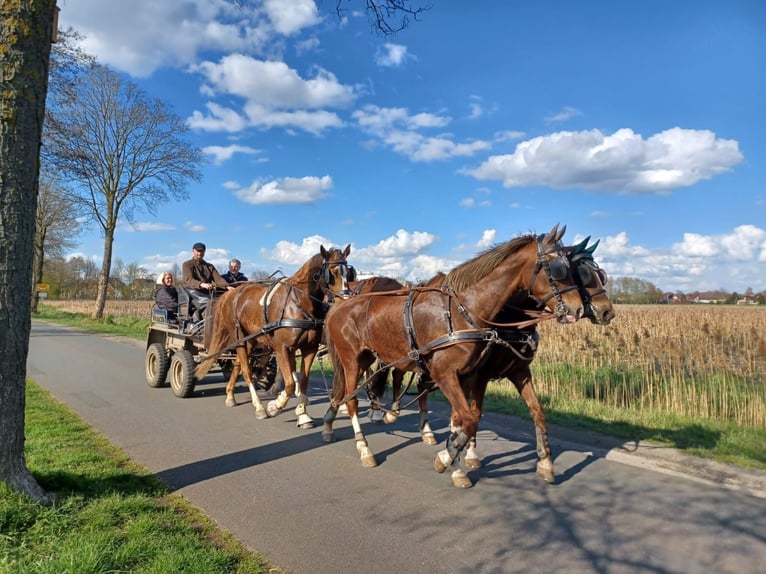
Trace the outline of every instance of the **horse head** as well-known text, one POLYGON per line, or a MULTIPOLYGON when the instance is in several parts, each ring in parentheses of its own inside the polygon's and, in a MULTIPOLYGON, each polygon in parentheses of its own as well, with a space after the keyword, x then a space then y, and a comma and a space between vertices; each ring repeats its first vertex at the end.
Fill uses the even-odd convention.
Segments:
POLYGON ((581 242, 566 248, 567 256, 570 262, 573 272, 585 309, 585 316, 594 324, 607 325, 614 318, 615 314, 611 301, 606 290, 607 274, 594 259, 593 254, 600 240, 588 246, 590 235, 581 242))
POLYGON ((317 278, 320 286, 324 292, 329 303, 332 303, 336 297, 343 298, 348 298, 350 291, 348 283, 356 279, 356 273, 353 267, 348 265, 347 258, 351 250, 350 244, 343 250, 335 248, 326 249, 323 244, 319 247, 323 260, 317 278))
POLYGON ((537 303, 538 308, 548 307, 552 309, 561 323, 573 323, 584 316, 584 307, 568 256, 561 240, 566 230, 566 225, 560 228, 557 223, 549 233, 538 235, 536 239, 537 247, 537 258, 529 288, 529 294, 537 303), (547 281, 547 285, 542 281, 535 286, 537 277, 543 275, 547 281))

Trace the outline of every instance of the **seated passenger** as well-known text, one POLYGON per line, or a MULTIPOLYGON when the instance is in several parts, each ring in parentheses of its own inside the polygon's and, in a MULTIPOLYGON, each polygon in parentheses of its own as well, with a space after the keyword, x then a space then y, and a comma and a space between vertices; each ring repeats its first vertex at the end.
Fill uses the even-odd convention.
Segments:
POLYGON ((235 258, 230 260, 229 265, 229 271, 221 276, 227 283, 232 284, 237 284, 247 282, 248 278, 240 272, 241 264, 239 260, 235 258))
POLYGON ((204 318, 204 312, 210 300, 211 293, 215 288, 228 289, 234 289, 219 274, 215 267, 203 259, 206 249, 205 244, 198 242, 193 245, 193 258, 183 263, 183 287, 189 291, 191 302, 195 309, 193 316, 194 321, 204 318))
POLYGON ((158 277, 157 284, 155 291, 155 302, 157 307, 161 309, 165 309, 167 312, 168 321, 173 323, 177 322, 178 304, 178 294, 177 290, 173 284, 173 278, 172 274, 168 272, 164 272, 158 277))

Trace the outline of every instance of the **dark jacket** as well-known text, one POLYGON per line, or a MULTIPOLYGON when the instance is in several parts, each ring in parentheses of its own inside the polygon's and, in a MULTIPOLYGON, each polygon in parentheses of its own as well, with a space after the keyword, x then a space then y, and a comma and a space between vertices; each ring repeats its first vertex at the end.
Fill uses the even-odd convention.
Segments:
POLYGON ((200 283, 209 283, 214 284, 218 287, 224 289, 229 285, 220 275, 214 266, 203 259, 198 260, 192 259, 183 262, 183 287, 201 291, 208 291, 200 288, 200 283))
POLYGON ((221 276, 228 284, 235 283, 247 282, 248 278, 242 273, 238 271, 235 275, 230 271, 229 271, 221 276))
POLYGON ((157 307, 168 310, 168 318, 175 318, 178 311, 178 294, 177 290, 174 286, 158 285, 155 291, 155 300, 157 307))

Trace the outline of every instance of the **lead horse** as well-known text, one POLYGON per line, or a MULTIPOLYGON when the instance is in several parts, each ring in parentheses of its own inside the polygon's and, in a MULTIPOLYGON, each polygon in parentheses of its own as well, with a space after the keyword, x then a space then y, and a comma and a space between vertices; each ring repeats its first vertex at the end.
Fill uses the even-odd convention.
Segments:
MULTIPOLYGON (((483 366, 462 379, 463 388, 472 410, 480 418, 488 382, 495 379, 506 378, 512 382, 527 406, 535 426, 536 450, 538 455, 537 472, 547 483, 555 480, 544 412, 535 391, 530 365, 534 358, 538 343, 537 324, 529 322, 526 310, 533 306, 533 301, 521 299, 506 305, 493 320, 499 326, 498 335, 506 344, 494 346, 483 366)), ((615 315, 613 307, 605 288, 607 281, 606 273, 598 266, 593 257, 598 241, 589 247, 589 237, 576 245, 565 248, 585 311, 583 316, 595 324, 604 325, 609 324, 615 315)), ((470 438, 462 464, 466 470, 481 468, 481 464, 476 448, 476 435, 470 438)), ((457 468, 452 471, 452 482, 458 486, 471 486, 470 482, 463 469, 457 468)), ((454 409, 450 421, 450 432, 459 432, 463 423, 454 409)), ((443 472, 447 467, 439 464, 435 470, 443 472)))
POLYGON ((216 306, 212 337, 208 347, 209 357, 196 368, 195 376, 200 379, 208 372, 221 352, 236 347, 237 357, 226 388, 226 406, 235 406, 234 390, 240 369, 248 387, 257 418, 262 419, 280 414, 293 394, 299 399, 296 407, 297 425, 302 428, 313 428, 313 420, 308 413, 307 389, 310 369, 319 347, 322 336, 324 321, 329 304, 334 298, 348 295, 348 259, 350 244, 343 250, 333 248, 327 249, 322 245, 319 252, 302 265, 294 275, 268 284, 249 283, 227 292, 219 298, 216 306), (258 396, 252 378, 248 358, 255 352, 270 352, 274 352, 285 387, 265 409, 258 396), (300 372, 296 371, 297 353, 301 356, 300 372))
POLYGON ((400 291, 364 294, 335 303, 328 314, 325 327, 326 340, 335 370, 330 406, 324 417, 323 439, 328 442, 334 439, 333 423, 341 404, 346 404, 355 434, 356 447, 363 466, 371 467, 377 464, 364 436, 357 414, 358 382, 366 369, 377 359, 386 367, 394 366, 402 371, 427 372, 450 403, 461 422, 461 428, 449 436, 445 449, 438 454, 434 468, 451 466, 464 453, 470 438, 476 434, 479 414, 469 406, 461 380, 484 364, 492 347, 501 342, 490 323, 513 298, 522 295, 535 301, 537 314, 552 314, 562 323, 574 323, 583 316, 584 308, 561 240, 566 228, 556 224, 548 234, 527 234, 495 247, 453 269, 447 276, 442 289, 426 286, 400 291))

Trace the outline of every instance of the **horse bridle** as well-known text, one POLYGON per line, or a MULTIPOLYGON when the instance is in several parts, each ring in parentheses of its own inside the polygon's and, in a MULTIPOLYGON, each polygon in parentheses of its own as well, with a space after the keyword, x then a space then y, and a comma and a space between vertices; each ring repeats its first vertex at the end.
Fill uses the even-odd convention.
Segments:
POLYGON ((595 316, 595 311, 592 304, 592 299, 598 295, 607 293, 606 287, 608 279, 605 271, 598 266, 593 257, 593 253, 599 243, 599 239, 590 247, 586 246, 591 237, 587 237, 585 240, 574 246, 567 248, 567 257, 572 265, 574 278, 579 290, 587 316, 595 316), (593 293, 588 288, 593 282, 593 275, 592 271, 595 271, 601 283, 601 287, 593 293))
POLYGON ((348 288, 348 282, 356 280, 356 271, 353 266, 349 266, 346 259, 331 261, 323 261, 321 266, 315 277, 320 284, 327 297, 329 303, 334 302, 335 297, 346 298, 351 294, 348 288), (341 276, 345 279, 346 287, 334 292, 330 288, 330 283, 332 278, 330 268, 333 266, 341 266, 341 276))
POLYGON ((530 297, 537 302, 538 309, 544 308, 548 301, 553 298, 557 298, 556 315, 565 315, 567 311, 562 295, 573 290, 580 288, 576 285, 568 286, 562 289, 558 287, 558 282, 566 278, 569 273, 570 261, 566 255, 562 255, 564 248, 558 240, 552 247, 546 250, 543 241, 545 236, 541 234, 537 238, 537 262, 533 271, 532 278, 528 289, 530 297), (545 271, 551 291, 549 295, 541 300, 534 296, 532 290, 536 279, 541 269, 545 271), (549 261, 547 255, 556 254, 555 260, 549 261))

